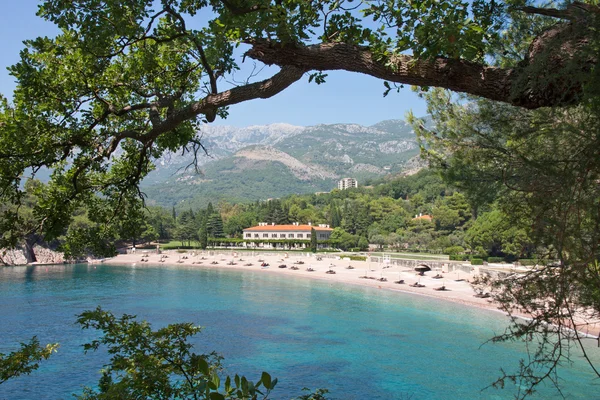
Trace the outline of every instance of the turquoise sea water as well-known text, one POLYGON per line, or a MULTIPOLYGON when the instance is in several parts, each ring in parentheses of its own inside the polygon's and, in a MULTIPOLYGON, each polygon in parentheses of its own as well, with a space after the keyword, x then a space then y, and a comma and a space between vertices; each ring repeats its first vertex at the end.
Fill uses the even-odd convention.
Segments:
MULTIPOLYGON (((498 314, 418 296, 271 274, 261 271, 230 271, 146 266, 142 268, 128 267, 75 265, 71 266, 1 268, 0 273, 0 352, 10 352, 18 342, 37 334, 42 343, 61 342, 60 350, 35 373, 0 385, 0 399, 67 399, 84 385, 94 386, 98 382, 100 368, 107 357, 101 353, 84 355, 80 345, 96 336, 94 332, 84 331, 75 325, 76 315, 98 305, 117 314, 135 314, 159 327, 173 322, 191 321, 206 328, 195 340, 197 352, 217 351, 225 357, 226 372, 243 374, 256 381, 264 369, 280 379, 272 399, 287 399, 299 395, 303 387, 328 388, 333 399, 511 399, 515 388, 482 390, 498 376, 501 367, 513 371, 524 354, 518 344, 482 344, 494 334, 503 331, 507 319, 498 314)), ((567 399, 600 399, 599 384, 575 354, 574 366, 560 371, 567 399)), ((553 389, 543 387, 536 399, 561 398, 553 389)))

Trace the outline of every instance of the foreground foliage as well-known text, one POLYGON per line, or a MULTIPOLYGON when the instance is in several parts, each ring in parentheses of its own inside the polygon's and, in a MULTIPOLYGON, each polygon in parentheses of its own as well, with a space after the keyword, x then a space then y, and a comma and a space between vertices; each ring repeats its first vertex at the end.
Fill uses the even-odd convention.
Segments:
MULTIPOLYGON (((78 316, 77 322, 82 328, 99 331, 101 337, 83 345, 84 351, 96 351, 105 346, 110 358, 109 363, 103 367, 97 389, 87 388, 77 398, 82 400, 101 399, 190 399, 223 400, 227 399, 246 400, 268 399, 278 381, 263 371, 260 379, 254 383, 243 376, 226 377, 222 380, 221 357, 214 352, 207 354, 195 354, 189 339, 200 332, 201 328, 190 323, 175 323, 154 331, 147 321, 139 321, 132 315, 115 316, 99 306, 94 310, 85 311, 78 316)), ((20 349, 7 355, 0 354, 0 384, 22 375, 28 375, 38 368, 41 360, 47 359, 58 349, 58 344, 41 345, 35 336, 27 343, 22 343, 20 349)), ((326 389, 319 389, 313 392, 305 388, 308 393, 301 395, 297 400, 325 400, 326 389)))
MULTIPOLYGON (((447 93, 435 90, 427 96, 430 111, 438 124, 434 130, 425 129, 417 120, 413 120, 426 147, 425 151, 431 163, 441 171, 447 181, 459 186, 474 203, 494 202, 503 216, 490 214, 478 218, 473 228, 487 224, 510 229, 499 229, 494 233, 499 236, 519 226, 526 228, 513 236, 516 240, 535 245, 538 264, 527 272, 502 278, 482 277, 476 285, 479 290, 491 291, 503 310, 510 314, 532 316, 530 320, 514 319, 511 329, 493 340, 522 340, 531 344, 530 359, 522 361, 516 372, 505 371, 495 385, 503 386, 506 380, 516 381, 521 389, 518 396, 528 396, 544 380, 551 380, 559 390, 561 385, 557 371, 559 366, 570 363, 570 345, 579 347, 593 372, 600 377, 600 369, 588 355, 584 333, 597 324, 600 313, 600 269, 600 212, 600 114, 595 87, 589 87, 589 101, 579 106, 557 109, 547 108, 531 111, 482 100, 457 102, 447 93)), ((473 241, 485 241, 487 236, 474 228, 467 236, 474 232, 473 241)))
POLYGON ((38 368, 41 361, 49 358, 53 352, 57 352, 58 344, 49 344, 45 346, 41 346, 37 337, 33 337, 28 343, 21 343, 19 350, 6 354, 0 353, 0 385, 10 379, 23 375, 29 375, 38 368))
POLYGON ((227 399, 248 399, 267 398, 278 382, 264 371, 259 381, 253 382, 237 375, 233 379, 228 376, 222 381, 220 375, 222 358, 215 353, 205 354, 197 354, 192 351, 193 345, 188 342, 190 337, 200 332, 201 328, 190 323, 172 324, 154 331, 147 321, 137 321, 135 316, 127 315, 117 318, 113 314, 99 308, 83 312, 77 319, 83 329, 94 329, 101 332, 101 337, 84 345, 85 351, 95 351, 105 345, 111 360, 104 368, 97 390, 87 388, 80 399, 208 399, 212 400, 227 399))

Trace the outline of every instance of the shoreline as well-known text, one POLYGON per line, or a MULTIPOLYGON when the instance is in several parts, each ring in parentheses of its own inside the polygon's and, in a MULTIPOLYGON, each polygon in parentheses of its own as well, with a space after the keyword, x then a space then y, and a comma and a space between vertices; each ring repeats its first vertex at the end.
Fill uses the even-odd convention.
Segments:
MULTIPOLYGON (((253 271, 339 283, 345 285, 354 285, 395 292, 422 296, 441 301, 445 301, 498 313, 508 317, 507 313, 499 309, 495 302, 490 298, 475 297, 475 292, 469 283, 475 276, 473 272, 455 271, 449 272, 437 271, 429 271, 420 276, 414 269, 395 265, 384 268, 382 264, 366 261, 352 261, 324 256, 321 260, 317 260, 319 254, 307 253, 282 253, 275 255, 267 253, 249 253, 232 251, 231 254, 217 254, 218 251, 191 251, 182 253, 172 250, 156 253, 120 254, 111 258, 98 260, 92 264, 100 263, 110 265, 129 265, 140 267, 145 265, 213 269, 224 269, 244 271, 253 271), (413 283, 420 283, 424 287, 412 287, 413 283), (444 285, 447 290, 433 290, 444 285), (261 267, 261 262, 266 262, 269 267, 261 267), (395 282, 399 280, 403 280, 402 285, 395 282), (287 268, 279 268, 284 263, 287 268), (354 269, 346 269, 350 264, 354 269), (433 276, 442 276, 438 280, 433 276), (335 273, 327 273, 328 269, 335 273), (386 281, 379 280, 386 277, 386 281), (297 266, 296 270, 290 269, 297 266), (312 268, 312 272, 306 270, 312 268)), ((586 331, 579 331, 580 337, 597 339, 600 334, 600 325, 586 326, 586 331)), ((514 313, 512 317, 528 320, 532 316, 514 313)))
POLYGON ((462 271, 456 272, 428 271, 421 277, 416 271, 400 266, 383 267, 379 264, 365 261, 351 261, 343 259, 324 258, 318 261, 315 255, 290 253, 286 259, 284 252, 276 256, 272 255, 239 253, 235 256, 221 254, 211 255, 207 251, 199 252, 178 253, 174 251, 168 251, 161 254, 120 254, 112 258, 103 260, 103 264, 144 266, 145 265, 160 266, 212 268, 246 271, 259 271, 276 274, 368 287, 396 292, 414 294, 497 312, 507 315, 503 311, 499 310, 490 299, 473 297, 475 293, 469 282, 474 276, 462 271), (266 262, 269 267, 261 267, 259 259, 266 262), (425 287, 410 287, 415 283, 419 283, 425 287), (402 284, 394 283, 399 280, 405 280, 402 284), (446 290, 433 290, 445 286, 446 290), (432 278, 439 274, 441 279, 432 278), (314 271, 310 272, 306 269, 311 267, 314 271), (284 263, 287 268, 279 268, 284 263), (354 269, 346 269, 350 264, 354 269), (336 273, 326 273, 331 269, 336 273), (297 270, 290 269, 297 266, 297 270), (386 281, 380 279, 385 277, 386 281), (360 278, 366 276, 370 278, 360 278))

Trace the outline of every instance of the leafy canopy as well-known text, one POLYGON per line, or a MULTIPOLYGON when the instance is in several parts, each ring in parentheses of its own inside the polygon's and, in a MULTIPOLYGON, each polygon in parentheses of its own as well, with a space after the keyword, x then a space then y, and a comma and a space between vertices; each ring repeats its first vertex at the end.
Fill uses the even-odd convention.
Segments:
MULTIPOLYGON (((47 0, 41 4, 38 15, 58 25, 61 33, 53 38, 43 37, 26 41, 20 61, 9 70, 18 82, 12 100, 0 99, 0 192, 3 202, 18 204, 22 199, 22 180, 48 167, 53 175, 34 210, 38 226, 48 239, 61 235, 73 212, 84 203, 93 204, 99 222, 111 223, 124 204, 134 204, 133 198, 143 196, 137 185, 153 167, 152 161, 170 150, 197 153, 204 149, 200 132, 202 124, 227 115, 228 105, 275 95, 312 70, 311 80, 322 83, 327 69, 352 69, 396 82, 448 86, 465 91, 473 90, 486 96, 485 90, 462 87, 463 77, 443 78, 418 60, 450 68, 446 60, 483 64, 491 55, 505 51, 501 47, 524 37, 504 35, 506 25, 517 24, 532 37, 541 31, 537 25, 530 29, 513 15, 521 2, 438 0, 408 1, 259 0, 249 1, 227 0, 47 0), (282 69, 264 81, 241 66, 247 56, 266 64, 278 64, 282 69), (340 51, 339 66, 319 57, 319 51, 340 51), (351 61, 359 49, 373 65, 355 67, 351 61), (250 76, 241 83, 236 72, 250 76), (309 51, 304 56, 286 51, 309 51)), ((8 225, 17 225, 19 216, 3 213, 8 225)), ((500 71, 490 79, 503 79, 510 71, 500 71)), ((14 245, 16 239, 11 237, 3 244, 14 245)), ((520 57, 526 59, 526 50, 521 47, 520 57)))

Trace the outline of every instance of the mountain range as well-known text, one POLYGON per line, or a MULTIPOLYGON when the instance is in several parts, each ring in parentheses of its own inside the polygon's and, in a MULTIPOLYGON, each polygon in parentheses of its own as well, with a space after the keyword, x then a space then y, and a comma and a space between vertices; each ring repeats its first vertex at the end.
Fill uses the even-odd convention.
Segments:
POLYGON ((414 160, 420 151, 412 127, 402 120, 386 120, 371 126, 364 126, 356 124, 325 124, 303 127, 281 123, 240 128, 229 126, 203 126, 201 134, 201 141, 209 155, 198 153, 197 165, 199 171, 189 167, 194 161, 193 154, 170 153, 155 161, 156 169, 147 176, 141 185, 151 204, 191 208, 205 207, 208 202, 217 203, 222 199, 236 202, 262 200, 290 195, 332 190, 337 187, 337 180, 346 177, 354 177, 360 184, 366 180, 383 177, 419 167, 419 162, 414 160))

